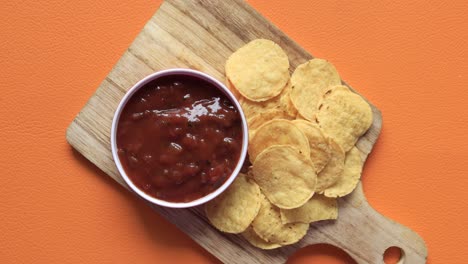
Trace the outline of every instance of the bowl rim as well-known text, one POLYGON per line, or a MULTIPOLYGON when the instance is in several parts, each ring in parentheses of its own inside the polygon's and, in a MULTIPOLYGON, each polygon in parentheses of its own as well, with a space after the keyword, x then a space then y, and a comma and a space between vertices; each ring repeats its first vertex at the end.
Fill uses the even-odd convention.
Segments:
POLYGON ((121 176, 129 188, 140 197, 149 202, 157 205, 172 208, 185 208, 197 206, 205 203, 213 199, 219 195, 229 187, 239 174, 245 160, 247 154, 248 142, 248 128, 246 118, 238 101, 234 95, 224 84, 213 77, 203 72, 191 69, 181 68, 173 68, 155 72, 138 81, 134 86, 129 89, 121 100, 114 114, 111 129, 111 149, 114 162, 121 176), (185 75, 201 79, 210 83, 226 95, 232 102, 238 110, 241 118, 243 138, 242 142, 242 146, 239 159, 233 171, 227 180, 219 187, 214 191, 204 196, 189 202, 172 202, 158 199, 147 194, 135 185, 124 170, 117 153, 117 145, 116 138, 118 122, 121 114, 129 99, 140 89, 149 82, 168 75, 185 75))

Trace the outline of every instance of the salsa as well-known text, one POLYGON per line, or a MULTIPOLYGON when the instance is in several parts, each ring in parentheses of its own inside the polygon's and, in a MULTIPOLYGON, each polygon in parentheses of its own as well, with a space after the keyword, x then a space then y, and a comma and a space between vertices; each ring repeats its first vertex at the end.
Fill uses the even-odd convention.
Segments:
POLYGON ((152 197, 172 202, 189 202, 204 196, 212 192, 222 185, 229 177, 235 168, 239 160, 242 146, 242 123, 240 114, 230 99, 211 83, 197 78, 183 75, 173 75, 159 78, 148 83, 142 87, 129 99, 122 112, 118 122, 116 142, 120 161, 127 175, 137 187, 152 197))

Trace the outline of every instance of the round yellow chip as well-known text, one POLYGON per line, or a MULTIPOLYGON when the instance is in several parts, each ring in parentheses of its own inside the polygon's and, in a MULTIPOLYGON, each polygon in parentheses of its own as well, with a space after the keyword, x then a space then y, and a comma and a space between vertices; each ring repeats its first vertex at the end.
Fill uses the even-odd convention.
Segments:
POLYGON ((315 168, 317 173, 321 171, 326 165, 331 157, 331 151, 328 145, 328 141, 326 137, 325 137, 320 129, 317 125, 305 120, 295 120, 291 122, 293 122, 306 136, 308 140, 310 148, 310 154, 311 160, 315 168))
POLYGON ((329 139, 329 145, 331 152, 331 157, 329 161, 322 171, 318 175, 316 190, 317 193, 323 193, 325 189, 333 185, 338 179, 341 175, 344 169, 345 154, 341 147, 333 140, 329 139))
POLYGON ((346 86, 335 86, 327 92, 319 104, 319 110, 317 114, 317 123, 325 134, 333 139, 342 147, 345 152, 349 151, 355 144, 359 138, 361 136, 368 130, 372 123, 373 117, 371 108, 367 102, 359 95, 350 91, 346 86))
POLYGON ((289 93, 291 90, 291 86, 289 82, 284 90, 277 96, 273 98, 266 101, 258 102, 249 100, 245 98, 240 98, 239 102, 247 119, 249 119, 255 116, 260 115, 268 111, 273 110, 281 110, 285 112, 285 114, 289 116, 289 118, 294 118, 296 114, 294 111, 296 109, 291 109, 289 97, 289 93))
POLYGON ((229 79, 226 79, 226 86, 233 94, 237 100, 240 100, 242 97, 238 90, 236 89, 229 79))
POLYGON ((248 126, 249 130, 249 142, 250 142, 258 128, 267 122, 274 119, 291 119, 291 118, 287 113, 286 111, 278 109, 270 109, 249 119, 247 119, 248 126))
POLYGON ((282 93, 280 95, 280 104, 281 106, 291 118, 292 118, 296 117, 297 113, 298 113, 291 100, 290 95, 290 94, 292 90, 292 85, 290 81, 289 81, 286 86, 282 93))
POLYGON ((260 208, 261 196, 260 190, 257 184, 253 181, 247 178, 245 174, 240 173, 235 180, 227 190, 211 201, 206 204, 205 209, 206 215, 209 220, 218 230, 229 233, 240 233, 246 230, 256 216, 260 208))
POLYGON ((252 227, 255 233, 262 239, 270 243, 285 245, 293 244, 297 242, 304 237, 308 230, 310 224, 298 223, 284 224, 281 222, 280 209, 271 204, 263 195, 260 209, 258 214, 252 223, 252 227))
POLYGON ((243 46, 233 53, 228 59, 226 63, 226 74, 228 78, 239 92, 246 98, 252 101, 264 101, 272 98, 280 94, 289 79, 289 61, 287 56, 280 46, 270 40, 262 39, 256 39, 243 46))
POLYGON ((271 243, 264 240, 259 236, 256 234, 252 227, 249 227, 248 229, 241 234, 249 243, 256 247, 267 250, 278 248, 282 246, 282 245, 275 243, 271 243))
POLYGON ((308 120, 314 121, 317 110, 317 106, 321 97, 327 88, 332 85, 338 85, 342 83, 339 75, 334 66, 325 60, 321 59, 313 59, 298 66, 295 70, 291 77, 291 81, 293 88, 290 95, 292 103, 301 115, 308 120))
POLYGON ((349 194, 354 190, 358 183, 360 179, 362 171, 363 163, 361 156, 361 152, 354 146, 346 155, 345 159, 344 170, 341 176, 335 184, 328 188, 324 191, 324 195, 328 197, 342 197, 349 194))
POLYGON ((307 119, 300 115, 300 113, 297 113, 296 115, 296 119, 294 120, 305 120, 310 122, 312 121, 307 120, 307 119))
POLYGON ((336 85, 334 86, 330 86, 325 89, 325 91, 322 96, 322 98, 327 96, 332 93, 341 92, 352 92, 349 88, 349 87, 342 85, 336 85))
POLYGON ((278 96, 274 98, 266 101, 260 102, 256 102, 243 98, 240 99, 239 102, 245 115, 247 119, 250 119, 265 112, 273 110, 282 110, 279 103, 279 96, 278 96))
POLYGON ((304 133, 289 120, 281 119, 274 119, 265 123, 257 129, 256 129, 254 134, 250 141, 248 152, 250 160, 253 164, 258 154, 268 147, 274 145, 288 145, 296 147, 304 156, 309 157, 310 155, 310 149, 308 140, 304 133))
POLYGON ((325 220, 333 219, 337 219, 338 215, 338 206, 336 198, 329 198, 322 195, 315 194, 309 201, 300 207, 293 209, 280 209, 281 215, 281 219, 283 224, 294 223, 298 222, 307 224, 318 221, 325 220))
POLYGON ((253 178, 260 187, 261 190, 271 203, 281 208, 288 209, 299 207, 308 201, 313 194, 316 186, 317 176, 309 157, 302 155, 299 150, 291 146, 283 145, 278 145, 269 147, 259 154, 252 166, 252 172, 253 178))

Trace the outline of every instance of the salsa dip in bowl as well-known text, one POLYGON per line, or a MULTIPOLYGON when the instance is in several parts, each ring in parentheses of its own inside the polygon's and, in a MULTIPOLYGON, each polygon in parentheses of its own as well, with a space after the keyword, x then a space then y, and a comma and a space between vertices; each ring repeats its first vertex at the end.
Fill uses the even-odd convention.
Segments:
POLYGON ((151 203, 166 207, 179 208, 193 207, 204 203, 214 198, 224 191, 235 179, 242 167, 247 153, 248 133, 246 119, 238 102, 232 93, 220 82, 207 74, 189 69, 170 69, 154 73, 146 77, 133 86, 122 99, 114 115, 111 130, 111 147, 114 160, 120 174, 130 188, 138 195, 151 203))

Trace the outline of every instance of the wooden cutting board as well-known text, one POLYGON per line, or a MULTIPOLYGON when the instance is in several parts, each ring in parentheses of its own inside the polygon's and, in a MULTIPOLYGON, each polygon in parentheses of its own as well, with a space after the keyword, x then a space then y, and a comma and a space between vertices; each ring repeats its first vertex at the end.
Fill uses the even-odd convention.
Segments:
MULTIPOLYGON (((66 138, 71 145, 120 184, 127 187, 117 171, 113 161, 110 145, 110 133, 113 114, 124 93, 143 77, 158 70, 177 67, 190 68, 202 71, 224 81, 224 67, 227 57, 234 51, 252 39, 261 38, 271 39, 282 47, 289 56, 292 71, 300 64, 313 57, 258 13, 246 3, 240 0, 229 1, 209 0, 169 0, 164 2, 156 13, 146 25, 68 128, 66 138)), ((239 236, 220 233, 208 223, 201 208, 183 209, 170 209, 153 206, 161 215, 177 226, 203 247, 225 263, 284 263, 290 255, 300 248, 317 243, 327 243, 342 248, 359 263, 383 263, 383 255, 386 249, 392 246, 401 247, 403 263, 425 263, 427 252, 424 242, 415 232, 381 215, 369 206, 363 194, 361 183, 352 194, 339 200, 339 218, 335 221, 324 221, 313 224, 305 238, 297 244, 270 251, 266 251, 255 248, 239 236)), ((380 111, 373 106, 374 118, 371 128, 357 143, 364 160, 370 152, 380 132, 382 119, 380 111)))

